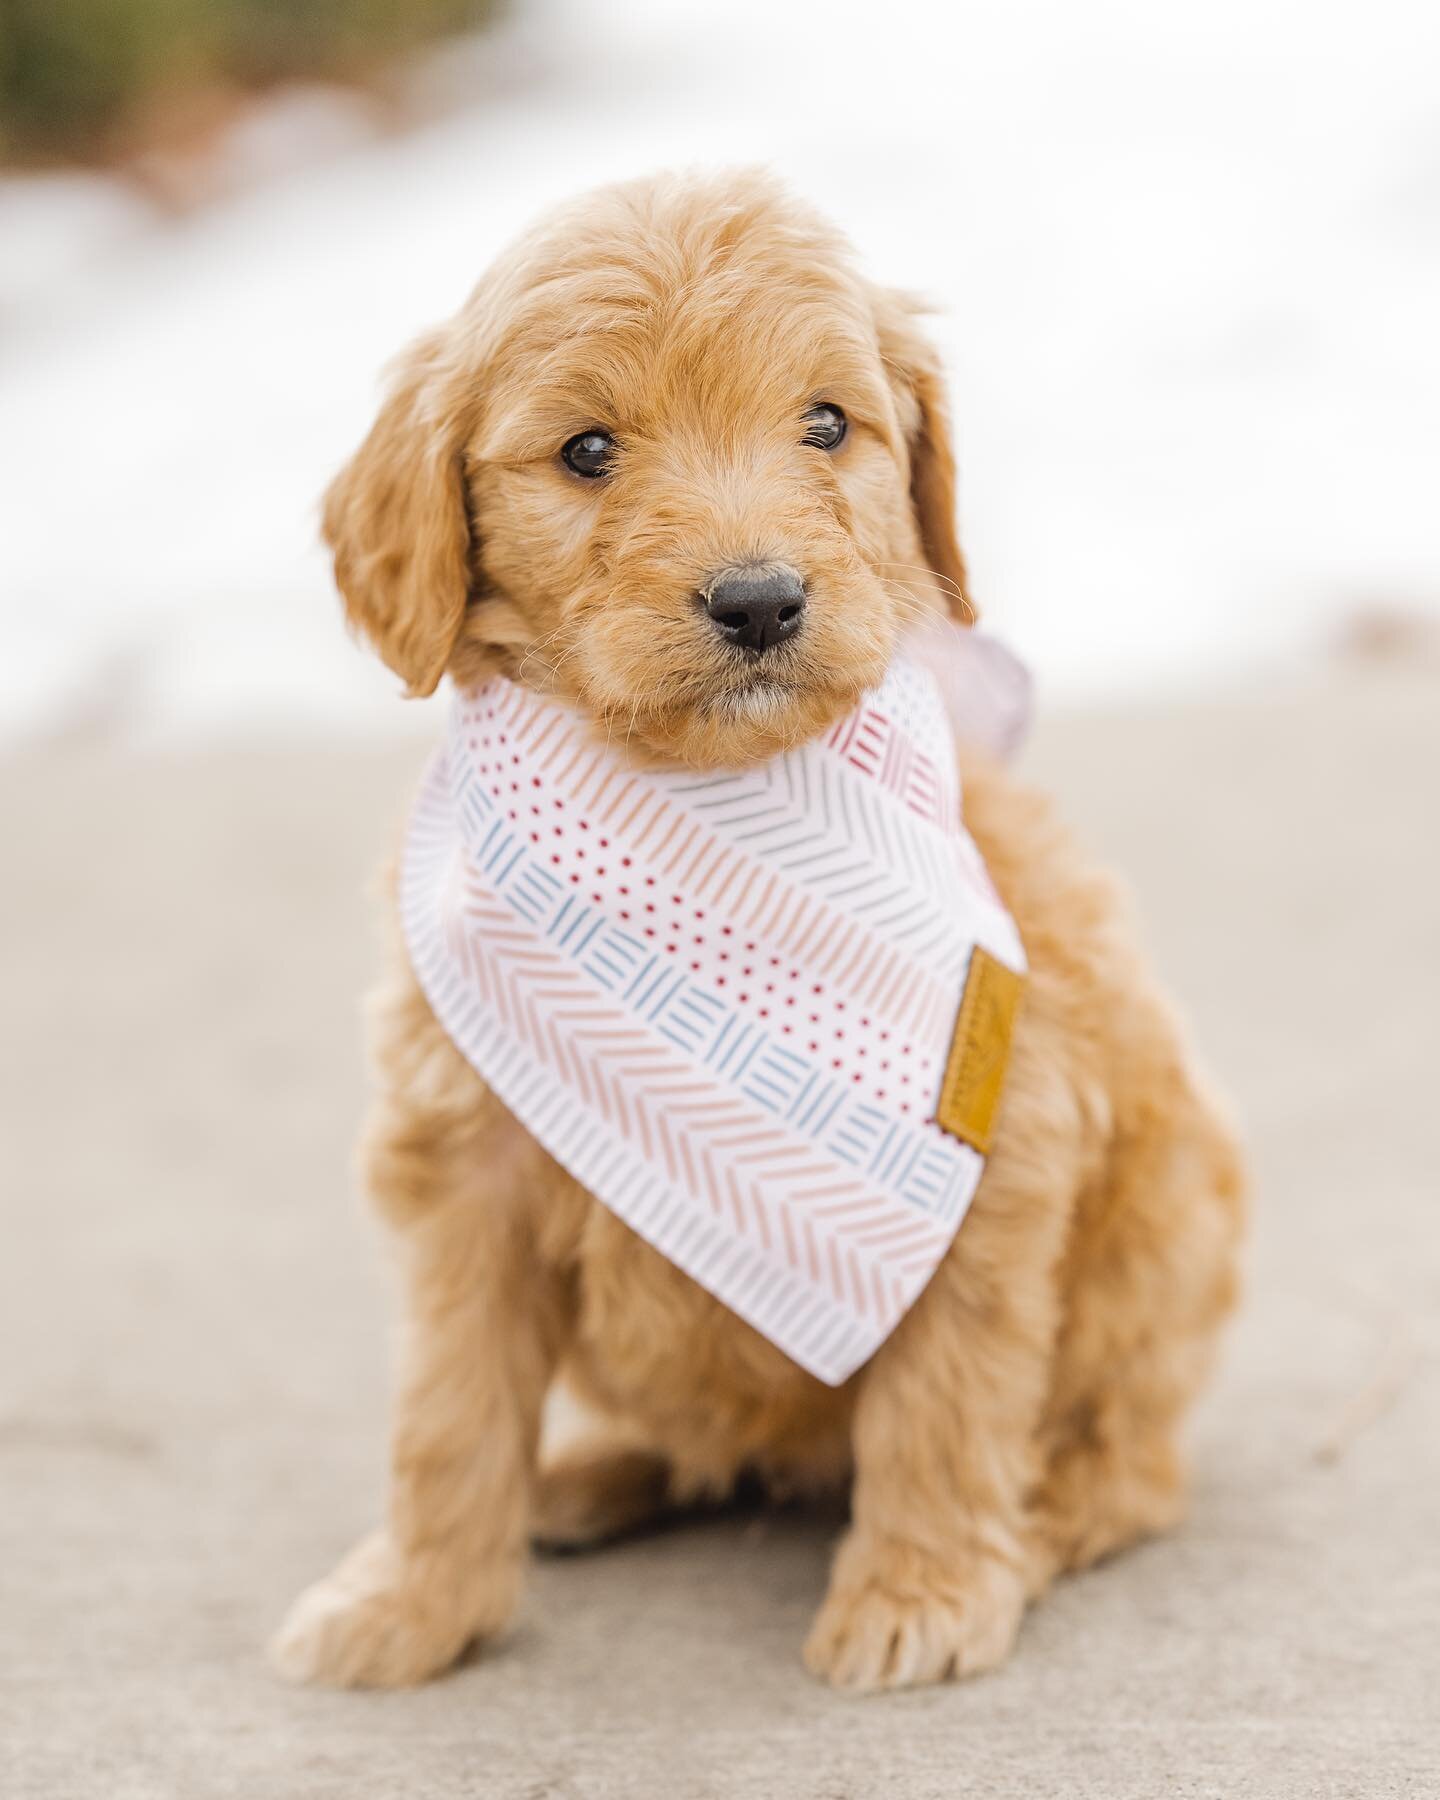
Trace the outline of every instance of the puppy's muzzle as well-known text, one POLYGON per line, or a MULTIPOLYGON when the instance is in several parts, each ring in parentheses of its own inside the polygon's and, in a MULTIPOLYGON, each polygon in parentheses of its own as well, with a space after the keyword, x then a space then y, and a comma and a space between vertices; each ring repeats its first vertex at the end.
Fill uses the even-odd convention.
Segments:
POLYGON ((719 636, 741 649, 760 654, 793 637, 801 628, 807 600, 804 584, 797 571, 785 565, 763 564, 723 569, 699 590, 698 597, 719 636))

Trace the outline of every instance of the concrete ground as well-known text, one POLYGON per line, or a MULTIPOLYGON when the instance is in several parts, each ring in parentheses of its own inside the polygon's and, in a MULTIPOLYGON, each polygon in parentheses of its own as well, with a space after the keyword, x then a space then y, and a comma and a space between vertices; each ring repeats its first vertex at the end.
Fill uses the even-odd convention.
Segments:
POLYGON ((1193 1434, 1198 1476, 1191 1520, 1179 1534, 1064 1586, 1032 1616, 1007 1669, 971 1686, 859 1701, 836 1698, 804 1676, 797 1652, 821 1592, 834 1522, 796 1515, 729 1517, 537 1568, 523 1621, 505 1646, 424 1691, 389 1696, 291 1692, 270 1676, 259 1650, 290 1598, 373 1520, 379 1504, 385 1384, 382 1258, 354 1197, 347 1155, 362 1096, 355 1007, 372 955, 362 884, 415 773, 414 753, 239 750, 163 755, 62 746, 0 768, 6 852, 0 892, 0 1206, 0 1794, 6 1799, 582 1800, 896 1797, 1336 1797, 1440 1794, 1440 1213, 1435 1146, 1440 1004, 1440 676, 1395 670, 1332 675, 1282 695, 1052 722, 1027 759, 1101 848, 1134 875, 1157 951, 1248 1121, 1259 1186, 1249 1302, 1193 1434))

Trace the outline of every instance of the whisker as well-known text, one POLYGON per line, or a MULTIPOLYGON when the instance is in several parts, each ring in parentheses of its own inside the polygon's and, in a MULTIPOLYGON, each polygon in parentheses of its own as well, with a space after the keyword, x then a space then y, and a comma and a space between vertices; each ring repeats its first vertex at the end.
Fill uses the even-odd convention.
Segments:
POLYGON ((956 581, 925 565, 916 565, 893 561, 885 560, 880 562, 878 568, 897 568, 923 574, 939 586, 941 590, 962 607, 968 621, 973 623, 977 616, 976 610, 968 596, 956 581))
POLYGON ((932 619, 937 617, 934 607, 926 598, 916 593, 911 588, 891 577, 880 577, 882 583, 895 601, 907 623, 915 620, 932 619))
MULTIPOLYGON (((906 584, 900 583, 895 577, 878 576, 884 586, 898 598, 902 592, 917 606, 916 617, 927 616, 934 618, 936 615, 933 607, 926 604, 925 600, 906 584)), ((977 615, 973 606, 964 595, 951 595, 963 609, 967 622, 973 623, 977 615)))
POLYGON ((882 559, 877 566, 881 568, 898 568, 926 576, 947 592, 958 598, 963 598, 963 591, 955 580, 926 565, 918 565, 882 559))
MULTIPOLYGON (((528 647, 517 670, 517 678, 523 679, 527 665, 532 657, 541 656, 544 650, 567 629, 567 624, 563 623, 545 637, 528 647)), ((552 665, 542 657, 545 666, 552 675, 558 670, 559 663, 552 665)), ((562 655, 561 662, 565 659, 562 655)))

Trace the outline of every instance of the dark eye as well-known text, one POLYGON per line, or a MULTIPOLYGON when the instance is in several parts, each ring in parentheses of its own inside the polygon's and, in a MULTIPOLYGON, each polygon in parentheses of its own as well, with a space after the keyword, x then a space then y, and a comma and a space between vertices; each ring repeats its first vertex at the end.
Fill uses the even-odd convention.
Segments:
POLYGON ((846 436, 847 420, 841 408, 828 403, 818 403, 807 410, 804 416, 807 428, 802 441, 805 445, 828 451, 836 449, 846 436))
POLYGON ((586 478, 598 478, 609 472, 617 446, 614 439, 607 433, 597 430, 590 430, 574 436, 564 445, 561 452, 562 460, 572 471, 586 478))

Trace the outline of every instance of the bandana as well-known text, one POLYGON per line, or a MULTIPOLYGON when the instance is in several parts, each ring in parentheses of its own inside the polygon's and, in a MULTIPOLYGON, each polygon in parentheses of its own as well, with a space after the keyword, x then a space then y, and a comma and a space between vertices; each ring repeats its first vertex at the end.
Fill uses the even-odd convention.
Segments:
POLYGON ((818 1378, 838 1385, 877 1349, 922 1290, 961 1224, 984 1166, 1025 959, 1018 935, 963 824, 951 713, 1003 748, 1023 707, 1023 672, 993 642, 948 626, 897 655, 884 682, 824 736, 739 773, 638 767, 572 709, 500 678, 456 698, 446 744, 430 766, 412 815, 402 865, 401 920, 416 975, 439 1021, 478 1073, 547 1152, 621 1220, 818 1378))

